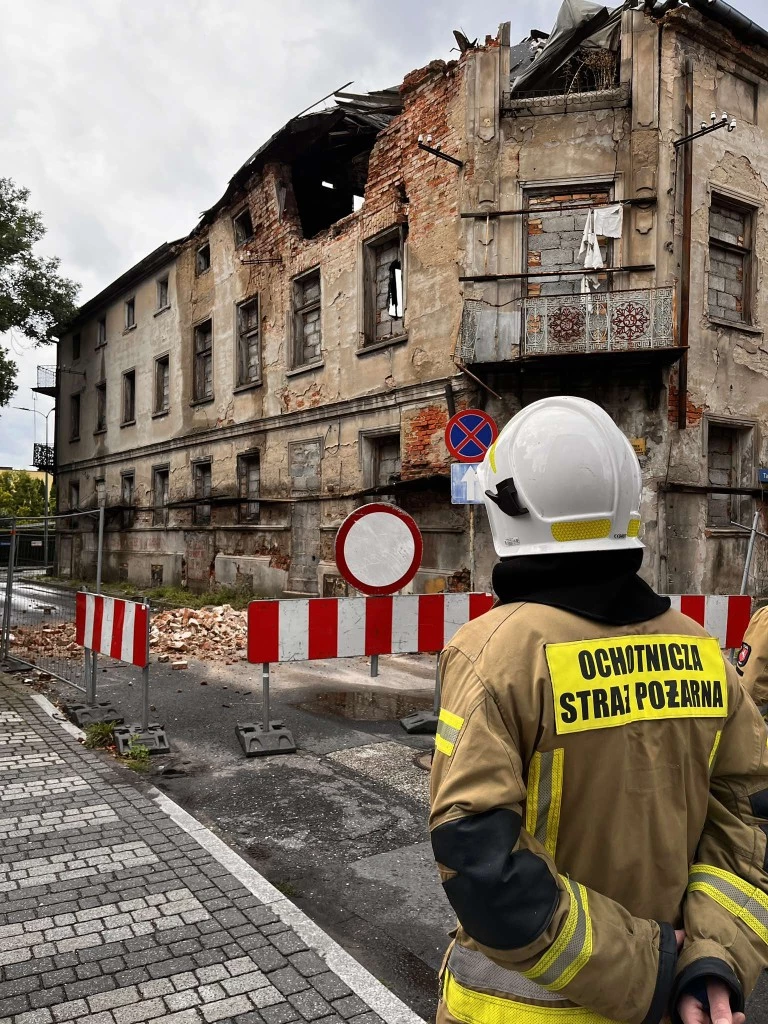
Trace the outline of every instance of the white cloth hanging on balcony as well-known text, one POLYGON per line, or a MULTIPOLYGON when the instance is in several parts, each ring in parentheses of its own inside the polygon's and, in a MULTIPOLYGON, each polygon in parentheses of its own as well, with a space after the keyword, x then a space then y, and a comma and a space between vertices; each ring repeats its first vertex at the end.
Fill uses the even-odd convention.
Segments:
POLYGON ((589 210, 584 229, 579 255, 586 253, 584 263, 585 269, 601 269, 604 265, 598 239, 602 237, 620 238, 622 234, 623 222, 623 207, 620 203, 589 210))

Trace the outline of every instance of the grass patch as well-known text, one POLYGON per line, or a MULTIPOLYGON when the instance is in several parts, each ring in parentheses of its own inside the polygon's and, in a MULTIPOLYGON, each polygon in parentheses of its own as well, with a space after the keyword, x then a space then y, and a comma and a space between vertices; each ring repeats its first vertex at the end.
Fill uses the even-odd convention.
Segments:
POLYGON ((285 896, 289 898, 293 897, 297 897, 301 895, 300 890, 289 881, 278 881, 274 883, 275 887, 285 896))
POLYGON ((150 764, 150 752, 147 746, 138 742, 138 736, 133 736, 129 745, 128 751, 122 760, 126 767, 138 772, 145 772, 149 770, 150 764))
POLYGON ((113 720, 112 722, 104 722, 92 723, 87 726, 85 730, 85 735, 84 746, 89 749, 106 749, 113 745, 113 731, 116 724, 113 720))

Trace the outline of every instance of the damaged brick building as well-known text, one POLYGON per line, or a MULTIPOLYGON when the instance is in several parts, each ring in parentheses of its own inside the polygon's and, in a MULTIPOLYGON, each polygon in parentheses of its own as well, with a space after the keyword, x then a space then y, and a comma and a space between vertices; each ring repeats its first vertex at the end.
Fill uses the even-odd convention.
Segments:
MULTIPOLYGON (((461 57, 412 72, 399 87, 365 95, 338 93, 333 106, 292 119, 249 159, 187 237, 160 247, 83 306, 61 337, 56 378, 58 491, 61 511, 107 503, 104 576, 145 583, 243 583, 262 595, 343 593, 333 559, 334 532, 349 510, 378 496, 396 502, 415 516, 425 536, 424 558, 415 590, 465 589, 471 580, 467 508, 451 505, 444 428, 450 409, 481 404, 503 425, 522 405, 550 393, 582 394, 601 402, 636 446, 644 473, 645 574, 664 592, 724 592, 739 588, 751 519, 759 501, 758 467, 768 459, 768 356, 759 283, 768 236, 765 223, 768 97, 768 34, 720 0, 631 4, 611 10, 585 0, 564 0, 555 28, 511 45, 509 24, 481 45, 456 32, 461 57), (703 122, 712 129, 686 144, 703 122)), ((72 526, 59 532, 60 571, 78 576, 96 560, 93 528, 72 526)), ((488 586, 492 558, 483 515, 479 517, 475 585, 488 586)), ((760 589, 767 570, 759 544, 751 590, 760 589)))

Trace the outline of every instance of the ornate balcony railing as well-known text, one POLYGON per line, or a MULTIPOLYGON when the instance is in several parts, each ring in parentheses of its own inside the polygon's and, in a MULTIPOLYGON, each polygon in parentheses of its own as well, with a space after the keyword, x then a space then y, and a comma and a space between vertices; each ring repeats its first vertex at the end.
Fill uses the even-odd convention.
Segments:
POLYGON ((667 287, 572 295, 545 296, 523 300, 523 342, 521 354, 526 356, 580 353, 644 351, 676 346, 673 288, 667 287))
POLYGON ((54 446, 50 445, 34 443, 33 452, 33 464, 36 469, 43 471, 53 471, 55 467, 54 456, 54 446))

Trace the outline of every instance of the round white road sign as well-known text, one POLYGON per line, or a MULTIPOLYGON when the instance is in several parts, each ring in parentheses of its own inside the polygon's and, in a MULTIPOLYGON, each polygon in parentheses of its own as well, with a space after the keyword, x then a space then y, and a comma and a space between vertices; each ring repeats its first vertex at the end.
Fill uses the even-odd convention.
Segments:
POLYGON ((366 594, 377 595, 391 594, 397 592, 414 578, 421 562, 423 547, 421 534, 413 518, 395 506, 382 503, 371 503, 356 510, 345 519, 336 535, 335 550, 337 566, 342 576, 356 588, 366 594))

